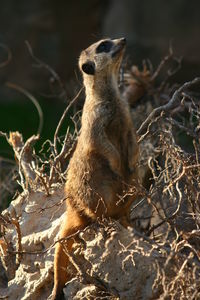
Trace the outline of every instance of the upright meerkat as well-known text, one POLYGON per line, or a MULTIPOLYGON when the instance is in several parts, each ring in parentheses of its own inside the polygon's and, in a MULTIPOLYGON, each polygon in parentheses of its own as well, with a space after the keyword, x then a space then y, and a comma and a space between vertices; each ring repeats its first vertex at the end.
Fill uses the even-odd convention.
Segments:
MULTIPOLYGON (((126 42, 125 38, 112 40, 110 39, 101 40, 93 44, 81 53, 79 61, 79 67, 83 74, 86 97, 82 117, 82 125, 76 148, 69 164, 66 184, 65 189, 67 209, 66 216, 62 225, 60 233, 60 238, 69 237, 78 231, 99 218, 108 217, 124 220, 128 218, 130 205, 137 196, 127 196, 119 199, 119 195, 124 195, 124 191, 131 185, 137 186, 138 173, 137 169, 138 151, 138 145, 128 105, 121 97, 118 87, 118 78, 120 65, 122 60, 125 48, 126 42)), ((56 247, 54 265, 54 280, 53 299, 62 299, 62 291, 65 284, 72 276, 67 269, 70 263, 68 256, 65 254, 62 243, 58 243, 56 247)), ((70 253, 75 238, 68 238, 64 248, 70 253)))

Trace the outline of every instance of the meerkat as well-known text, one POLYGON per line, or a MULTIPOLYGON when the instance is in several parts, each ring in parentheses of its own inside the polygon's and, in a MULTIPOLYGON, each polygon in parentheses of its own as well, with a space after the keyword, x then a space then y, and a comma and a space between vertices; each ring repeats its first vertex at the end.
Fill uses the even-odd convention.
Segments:
POLYGON ((79 66, 82 73, 86 96, 82 114, 82 121, 80 134, 78 138, 77 145, 69 164, 65 189, 66 201, 67 209, 65 218, 60 231, 60 238, 68 238, 65 245, 65 250, 62 243, 57 243, 55 252, 54 267, 54 279, 53 300, 62 299, 62 292, 66 282, 72 278, 72 274, 68 271, 69 259, 65 251, 71 252, 75 237, 69 237, 78 231, 84 229, 87 225, 100 219, 109 217, 120 220, 126 224, 129 214, 130 206, 137 195, 137 191, 134 195, 119 198, 130 185, 137 187, 138 177, 137 163, 138 159, 138 144, 128 104, 121 96, 118 87, 118 75, 126 44, 126 38, 119 39, 105 39, 93 44, 81 53, 79 60, 79 66))

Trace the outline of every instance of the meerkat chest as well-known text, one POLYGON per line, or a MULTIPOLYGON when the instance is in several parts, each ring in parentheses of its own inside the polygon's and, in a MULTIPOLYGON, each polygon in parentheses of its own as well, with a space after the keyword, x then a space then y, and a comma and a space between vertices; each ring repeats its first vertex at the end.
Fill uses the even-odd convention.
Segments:
POLYGON ((116 134, 120 135, 125 136, 127 131, 130 129, 131 124, 130 120, 130 116, 128 110, 120 104, 117 106, 116 106, 112 116, 110 122, 107 127, 107 132, 111 134, 111 135, 116 134))

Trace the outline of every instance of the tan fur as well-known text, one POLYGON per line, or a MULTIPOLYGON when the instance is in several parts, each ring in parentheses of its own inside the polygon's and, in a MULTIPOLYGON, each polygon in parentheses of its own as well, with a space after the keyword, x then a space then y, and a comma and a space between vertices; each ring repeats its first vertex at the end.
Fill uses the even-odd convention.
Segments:
MULTIPOLYGON (((96 49, 102 41, 97 42, 82 52, 79 61, 80 70, 86 61, 92 61, 95 66, 95 75, 90 75, 83 73, 84 83, 86 91, 86 98, 83 110, 81 131, 74 154, 70 161, 65 189, 67 200, 67 214, 60 233, 60 238, 68 237, 72 234, 85 227, 99 218, 108 217, 119 219, 127 225, 130 205, 137 195, 130 197, 126 196, 120 202, 119 195, 123 195, 130 185, 137 185, 138 173, 136 164, 138 159, 138 147, 135 133, 128 105, 121 97, 118 88, 118 74, 125 47, 124 39, 112 40, 113 44, 113 49, 108 53, 96 53, 96 49), (112 53, 118 49, 118 53, 113 58, 112 53)), ((64 252, 62 245, 58 243, 56 247, 54 266, 54 282, 53 299, 62 299, 62 290, 66 282, 72 278, 72 275, 67 268, 70 262, 68 257, 64 252)), ((67 240, 65 247, 69 253, 72 249, 74 238, 67 240)))

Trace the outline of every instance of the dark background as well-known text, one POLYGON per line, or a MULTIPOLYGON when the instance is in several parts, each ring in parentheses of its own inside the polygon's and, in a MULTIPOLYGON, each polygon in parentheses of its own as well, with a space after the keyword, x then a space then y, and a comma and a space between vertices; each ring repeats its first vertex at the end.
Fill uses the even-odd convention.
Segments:
MULTIPOLYGON (((41 136, 43 141, 47 138, 52 139, 57 123, 68 101, 74 96, 81 85, 77 62, 80 51, 91 43, 103 37, 118 37, 125 36, 128 41, 127 55, 129 63, 141 65, 143 59, 149 58, 155 66, 168 51, 170 41, 172 41, 176 55, 184 57, 181 71, 176 74, 175 82, 180 83, 191 79, 200 74, 200 2, 183 0, 153 0, 149 1, 133 0, 96 0, 74 1, 36 0, 32 1, 22 0, 1 0, 0 21, 0 43, 9 47, 12 53, 12 60, 4 67, 0 69, 0 130, 6 132, 18 130, 22 133, 25 139, 37 132, 38 116, 35 108, 28 98, 16 91, 10 89, 4 84, 8 81, 17 84, 33 94, 41 105, 44 115, 44 125, 41 136), (45 68, 34 67, 34 62, 30 55, 25 44, 26 39, 30 44, 35 55, 54 69, 60 76, 65 86, 67 95, 63 99, 57 95, 57 86, 50 90, 49 83, 52 78, 45 68)), ((4 139, 0 136, 0 157, 13 157, 13 153, 4 139)), ((0 47, 0 63, 6 59, 6 51, 0 47)))

